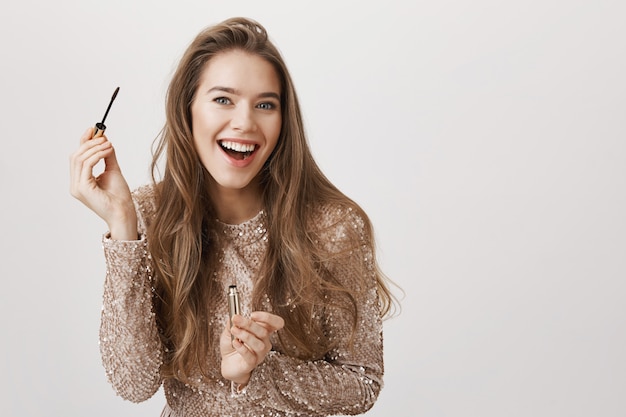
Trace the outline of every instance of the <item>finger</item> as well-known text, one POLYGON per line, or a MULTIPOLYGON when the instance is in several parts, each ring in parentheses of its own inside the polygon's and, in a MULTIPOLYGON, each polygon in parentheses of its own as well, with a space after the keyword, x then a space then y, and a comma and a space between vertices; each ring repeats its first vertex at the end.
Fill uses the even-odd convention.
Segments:
POLYGON ((239 354, 250 369, 254 368, 259 362, 259 358, 264 358, 264 353, 260 355, 253 350, 251 350, 247 344, 236 338, 232 341, 232 345, 236 352, 239 354))
POLYGON ((80 146, 76 150, 71 156, 72 159, 79 157, 87 151, 92 148, 102 144, 107 141, 107 137, 101 137, 85 141, 81 140, 80 146))
POLYGON ((96 190, 100 188, 97 183, 97 179, 93 176, 92 167, 100 159, 100 155, 95 155, 91 161, 86 161, 84 166, 78 174, 78 178, 73 181, 71 191, 73 196, 82 201, 90 207, 92 206, 85 199, 92 195, 93 197, 93 192, 97 192, 96 190))
POLYGON ((91 140, 87 143, 82 145, 75 153, 72 158, 76 161, 82 161, 86 159, 94 153, 104 149, 110 148, 112 145, 106 138, 102 137, 91 140))
POLYGON ((277 315, 268 312, 260 311, 255 311, 257 312, 252 312, 250 318, 257 323, 262 325, 266 328, 271 331, 278 331, 284 327, 284 319, 277 315))
POLYGON ((245 318, 239 315, 235 315, 233 318, 233 323, 234 329, 241 329, 246 331, 252 334, 259 339, 263 339, 268 338, 273 330, 265 325, 264 324, 255 322, 254 320, 245 318))
POLYGON ((71 163, 70 178, 72 186, 74 187, 78 186, 81 182, 87 181, 91 181, 93 168, 97 163, 101 159, 107 155, 107 150, 111 148, 111 143, 103 139, 98 139, 90 143, 82 145, 71 157, 71 163))
POLYGON ((224 329, 220 336, 220 348, 223 355, 231 352, 235 349, 232 345, 232 336, 230 330, 229 320, 227 320, 225 324, 224 329))
POLYGON ((89 127, 89 128, 85 130, 85 132, 81 135, 80 142, 82 144, 93 138, 93 133, 94 129, 93 127, 89 127))
POLYGON ((106 171, 116 170, 120 171, 120 168, 117 159, 114 147, 112 145, 111 147, 111 152, 107 154, 104 158, 105 168, 106 171))
POLYGON ((236 338, 233 341, 233 345, 236 349, 236 347, 234 342, 237 341, 245 344, 255 355, 255 357, 260 357, 264 356, 267 351, 272 348, 267 337, 263 338, 260 338, 255 334, 245 330, 234 326, 231 330, 231 334, 236 338))
POLYGON ((102 149, 104 144, 104 147, 111 146, 109 145, 105 145, 108 142, 105 136, 100 138, 94 139, 81 144, 79 148, 71 155, 70 154, 70 159, 73 165, 76 165, 77 162, 80 162, 85 159, 92 153, 98 149, 102 149))
POLYGON ((78 168, 79 176, 78 180, 83 183, 92 180, 93 176, 93 169, 98 162, 103 159, 108 158, 113 151, 112 144, 108 141, 100 145, 94 147, 85 152, 77 162, 79 164, 78 168))

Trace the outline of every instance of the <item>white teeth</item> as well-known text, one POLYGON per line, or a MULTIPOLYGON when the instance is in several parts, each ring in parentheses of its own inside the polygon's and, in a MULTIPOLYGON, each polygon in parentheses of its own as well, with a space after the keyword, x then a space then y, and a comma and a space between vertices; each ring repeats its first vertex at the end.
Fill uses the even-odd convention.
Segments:
POLYGON ((244 144, 236 142, 228 141, 221 141, 220 143, 222 147, 228 149, 233 150, 239 152, 250 152, 254 151, 256 145, 252 144, 244 144))

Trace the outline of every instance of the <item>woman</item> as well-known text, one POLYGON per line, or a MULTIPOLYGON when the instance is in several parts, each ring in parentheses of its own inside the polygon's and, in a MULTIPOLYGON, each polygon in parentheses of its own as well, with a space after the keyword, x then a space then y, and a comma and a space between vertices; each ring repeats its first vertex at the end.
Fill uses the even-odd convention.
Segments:
POLYGON ((153 183, 131 192, 122 175, 110 141, 89 128, 81 138, 79 149, 71 156, 71 193, 106 221, 110 231, 103 238, 107 269, 100 337, 103 363, 110 381, 120 396, 138 402, 150 398, 163 383, 167 401, 163 416, 217 416, 236 415, 315 416, 363 413, 373 406, 381 388, 383 372, 382 318, 389 312, 393 299, 377 266, 370 222, 362 209, 330 183, 315 164, 306 140, 296 93, 284 61, 259 23, 236 17, 202 31, 188 47, 169 86, 166 103, 166 122, 153 158, 153 183), (242 313, 229 318, 226 295, 229 285, 237 285, 242 302, 242 313), (104 172, 94 179, 93 168, 101 159, 106 163, 104 172), (162 179, 155 179, 161 157, 165 158, 162 179))

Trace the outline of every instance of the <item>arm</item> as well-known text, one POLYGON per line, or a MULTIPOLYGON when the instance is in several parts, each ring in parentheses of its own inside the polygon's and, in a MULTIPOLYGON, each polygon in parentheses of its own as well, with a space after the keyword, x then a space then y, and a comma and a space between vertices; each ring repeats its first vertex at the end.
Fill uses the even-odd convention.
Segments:
POLYGON ((151 261, 148 253, 141 213, 137 212, 140 221, 139 229, 142 234, 140 240, 132 241, 113 240, 108 236, 103 237, 103 244, 107 270, 105 280, 100 332, 100 347, 103 363, 108 379, 117 393, 125 399, 135 402, 141 402, 151 397, 159 388, 161 383, 160 368, 163 361, 163 350, 158 331, 152 302, 153 292, 152 288, 151 261))
POLYGON ((149 213, 151 208, 146 187, 135 194, 135 200, 123 176, 111 142, 101 134, 94 136, 94 128, 89 128, 81 135, 79 148, 70 156, 70 193, 107 222, 111 234, 103 239, 107 270, 106 274, 100 334, 100 346, 103 363, 109 380, 121 396, 132 401, 142 401, 153 395, 161 384, 159 371, 163 356, 152 306, 150 265, 145 238, 145 223, 140 211, 149 213), (94 177, 93 168, 99 161, 104 161, 105 169, 98 177, 94 177), (137 241, 138 233, 143 237, 137 241))
MULTIPOLYGON (((383 350, 382 327, 376 281, 372 244, 363 231, 363 221, 357 215, 349 214, 347 220, 332 229, 332 236, 342 236, 346 227, 357 227, 362 240, 354 250, 343 252, 326 263, 327 270, 347 288, 358 289, 356 300, 359 310, 352 349, 349 342, 353 322, 344 310, 327 306, 322 317, 329 337, 336 342, 336 347, 322 359, 311 361, 300 360, 275 351, 270 352, 265 359, 252 373, 244 394, 237 396, 242 401, 258 401, 273 409, 315 415, 345 414, 350 415, 363 413, 373 406, 383 385, 383 350)), ((333 245, 342 246, 340 239, 334 239, 333 245)))

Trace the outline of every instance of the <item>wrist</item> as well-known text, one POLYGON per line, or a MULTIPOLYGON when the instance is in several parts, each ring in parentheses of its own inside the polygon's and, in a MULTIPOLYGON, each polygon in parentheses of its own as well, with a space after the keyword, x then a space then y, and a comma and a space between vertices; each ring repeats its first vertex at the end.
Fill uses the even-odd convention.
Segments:
POLYGON ((124 241, 136 240, 140 237, 138 235, 137 224, 137 220, 136 215, 133 210, 132 214, 129 213, 119 217, 115 221, 111 221, 108 225, 109 227, 110 235, 111 239, 116 240, 126 240, 124 241))
POLYGON ((231 392, 233 395, 244 394, 246 393, 247 383, 245 384, 240 384, 233 381, 231 381, 231 392))
POLYGON ((113 240, 126 241, 130 241, 139 240, 139 236, 138 233, 137 228, 127 227, 117 228, 119 227, 109 227, 110 234, 110 238, 113 240))
POLYGON ((250 374, 245 375, 247 376, 240 378, 242 379, 233 380, 234 385, 237 389, 239 391, 243 390, 246 387, 249 382, 250 378, 250 374))

